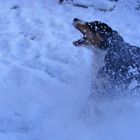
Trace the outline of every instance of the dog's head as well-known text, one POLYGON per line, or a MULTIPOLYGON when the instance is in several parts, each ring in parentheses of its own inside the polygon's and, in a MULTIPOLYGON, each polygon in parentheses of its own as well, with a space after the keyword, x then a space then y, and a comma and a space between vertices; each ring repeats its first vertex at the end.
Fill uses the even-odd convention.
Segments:
POLYGON ((91 46, 100 47, 98 48, 102 47, 103 42, 107 41, 107 39, 111 37, 114 32, 108 25, 99 21, 90 22, 86 22, 78 19, 76 17, 73 21, 73 23, 74 27, 80 31, 83 35, 83 37, 82 38, 78 40, 73 42, 74 45, 77 46, 89 46, 93 47, 91 46))

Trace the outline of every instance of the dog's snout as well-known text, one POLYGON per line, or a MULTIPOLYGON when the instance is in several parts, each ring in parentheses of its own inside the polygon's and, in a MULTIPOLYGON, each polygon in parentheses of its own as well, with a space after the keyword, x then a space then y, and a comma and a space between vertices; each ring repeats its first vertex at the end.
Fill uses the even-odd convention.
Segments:
POLYGON ((73 18, 75 19, 72 21, 77 22, 80 20, 78 18, 73 18))

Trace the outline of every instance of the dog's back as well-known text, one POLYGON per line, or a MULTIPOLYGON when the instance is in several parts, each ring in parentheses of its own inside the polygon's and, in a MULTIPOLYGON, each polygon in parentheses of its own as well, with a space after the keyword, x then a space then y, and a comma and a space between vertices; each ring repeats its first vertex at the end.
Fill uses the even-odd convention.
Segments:
MULTIPOLYGON (((139 87, 140 83, 140 48, 138 47, 132 46, 124 42, 122 42, 121 46, 116 46, 116 48, 110 49, 107 52, 105 56, 104 62, 104 66, 101 67, 98 72, 97 77, 103 82, 102 85, 104 85, 103 90, 105 90, 105 92, 109 92, 108 90, 115 91, 117 91, 116 95, 118 92, 123 93, 123 91, 127 91, 129 90, 131 91, 139 87)), ((105 93, 107 94, 109 93, 105 93)))

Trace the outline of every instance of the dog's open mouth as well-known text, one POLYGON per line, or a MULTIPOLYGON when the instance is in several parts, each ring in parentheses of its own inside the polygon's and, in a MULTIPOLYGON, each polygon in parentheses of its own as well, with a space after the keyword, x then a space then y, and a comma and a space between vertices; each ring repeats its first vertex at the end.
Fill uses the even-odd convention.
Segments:
POLYGON ((83 37, 82 38, 78 40, 73 42, 74 45, 77 46, 92 46, 99 47, 104 40, 102 36, 98 32, 93 30, 94 28, 94 26, 89 22, 85 22, 80 20, 76 18, 73 20, 73 26, 83 34, 83 37))
POLYGON ((87 36, 89 35, 87 35, 89 28, 86 24, 86 22, 84 22, 76 18, 73 20, 73 26, 83 34, 83 37, 82 38, 75 41, 72 43, 76 46, 81 46, 88 45, 86 44, 90 41, 88 41, 88 37, 87 36))

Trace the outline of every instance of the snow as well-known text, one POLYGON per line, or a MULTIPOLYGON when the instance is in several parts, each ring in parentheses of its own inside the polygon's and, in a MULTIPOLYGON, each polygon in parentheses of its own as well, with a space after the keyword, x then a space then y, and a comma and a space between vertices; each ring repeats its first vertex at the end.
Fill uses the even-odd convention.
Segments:
POLYGON ((91 7, 87 9, 75 7, 69 4, 59 5, 57 0, 40 0, 36 1, 32 0, 1 0, 0 3, 0 56, 0 112, 0 139, 3 140, 83 140, 103 140, 121 140, 125 139, 130 140, 139 140, 140 134, 140 104, 139 97, 125 97, 111 100, 109 99, 102 100, 92 106, 89 102, 90 88, 91 78, 90 74, 91 68, 92 55, 91 51, 83 48, 77 48, 73 46, 72 42, 80 36, 79 32, 71 25, 74 17, 89 21, 96 20, 100 20, 108 24, 122 35, 126 41, 134 45, 140 46, 139 37, 140 39, 140 12, 134 9, 136 1, 132 0, 126 0, 128 1, 119 0, 114 11, 110 12, 101 12, 91 7))

